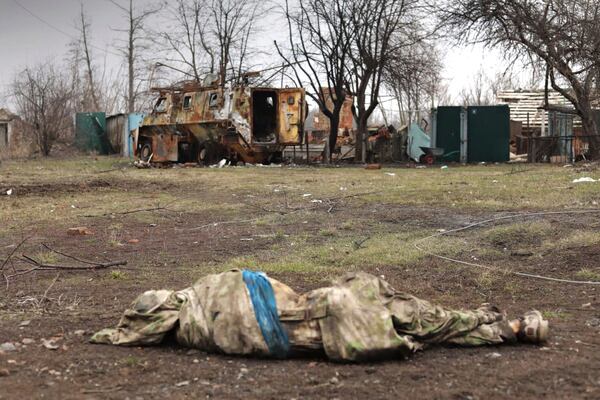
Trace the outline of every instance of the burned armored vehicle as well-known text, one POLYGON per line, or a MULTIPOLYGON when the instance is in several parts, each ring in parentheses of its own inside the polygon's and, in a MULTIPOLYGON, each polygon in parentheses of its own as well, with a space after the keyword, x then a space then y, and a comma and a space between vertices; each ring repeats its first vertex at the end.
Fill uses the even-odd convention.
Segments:
POLYGON ((206 165, 213 164, 223 159, 227 159, 234 163, 240 162, 251 163, 266 163, 280 161, 283 147, 301 144, 303 139, 303 124, 307 114, 304 88, 282 88, 254 87, 243 85, 227 88, 214 84, 183 83, 177 86, 166 88, 155 88, 158 97, 151 113, 145 117, 139 128, 132 132, 134 143, 135 155, 138 159, 155 163, 197 162, 206 165))

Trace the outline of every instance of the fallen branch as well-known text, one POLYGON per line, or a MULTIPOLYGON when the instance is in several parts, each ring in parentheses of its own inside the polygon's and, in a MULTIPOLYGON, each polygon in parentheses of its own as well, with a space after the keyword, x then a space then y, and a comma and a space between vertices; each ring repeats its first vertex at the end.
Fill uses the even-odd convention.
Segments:
POLYGON ((98 263, 78 258, 69 254, 62 252, 52 248, 48 245, 46 244, 42 244, 44 247, 50 251, 55 253, 82 263, 84 264, 93 265, 97 265, 98 263))
POLYGON ((170 203, 161 207, 159 203, 156 207, 148 208, 135 209, 126 211, 118 212, 109 212, 101 214, 92 214, 82 215, 82 217, 98 217, 114 215, 125 215, 142 212, 147 212, 160 211, 162 210, 173 211, 168 208, 172 203, 170 203))
POLYGON ((7 258, 3 261, 1 266, 0 267, 0 271, 3 271, 6 265, 14 254, 29 238, 30 237, 26 237, 10 252, 7 258))
POLYGON ((243 220, 237 220, 223 221, 211 223, 192 228, 186 229, 182 229, 180 230, 191 231, 200 230, 204 228, 211 227, 215 227, 221 225, 230 224, 241 223, 239 224, 257 221, 261 218, 259 217, 256 218, 243 220))
POLYGON ((89 261, 81 261, 90 265, 83 266, 68 266, 62 265, 41 263, 38 261, 22 253, 22 260, 34 266, 39 270, 88 270, 103 269, 115 266, 126 265, 128 261, 124 260, 102 263, 97 263, 89 261))
POLYGON ((125 168, 120 167, 118 168, 113 168, 105 170, 97 171, 94 173, 98 174, 114 172, 115 171, 119 171, 124 172, 124 170, 125 168))
POLYGON ((101 394, 117 392, 123 390, 121 386, 117 386, 113 387, 102 389, 93 388, 89 389, 82 389, 81 392, 83 394, 101 394))
POLYGON ((6 279, 6 285, 8 289, 9 283, 8 279, 18 276, 25 275, 36 270, 41 269, 38 267, 33 267, 33 268, 26 270, 17 272, 13 274, 9 275, 4 275, 5 281, 6 279))
POLYGON ((58 279, 60 275, 60 273, 58 273, 47 289, 45 291, 42 298, 39 301, 40 306, 45 300, 48 300, 48 296, 47 298, 48 293, 50 290, 54 285, 58 279))
POLYGON ((362 192, 354 194, 350 194, 341 196, 331 197, 332 198, 322 199, 325 201, 333 201, 338 200, 355 197, 359 197, 374 194, 378 194, 384 192, 380 190, 381 191, 362 192))
POLYGON ((365 238, 360 240, 355 240, 353 243, 354 250, 358 250, 362 248, 364 243, 370 239, 371 237, 369 236, 365 238))

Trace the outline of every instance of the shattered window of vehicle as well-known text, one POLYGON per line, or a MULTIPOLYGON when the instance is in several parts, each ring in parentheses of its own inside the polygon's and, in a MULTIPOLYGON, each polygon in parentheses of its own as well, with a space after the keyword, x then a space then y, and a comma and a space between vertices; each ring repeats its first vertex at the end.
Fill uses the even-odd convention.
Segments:
POLYGON ((191 106, 192 101, 192 97, 188 95, 189 96, 184 96, 183 103, 183 108, 186 109, 190 108, 191 106))
POLYGON ((166 98, 164 97, 160 97, 162 98, 159 98, 155 106, 155 111, 158 112, 165 112, 167 104, 166 103, 166 98))
POLYGON ((212 108, 216 108, 218 105, 218 94, 216 93, 211 93, 209 99, 209 106, 212 108))

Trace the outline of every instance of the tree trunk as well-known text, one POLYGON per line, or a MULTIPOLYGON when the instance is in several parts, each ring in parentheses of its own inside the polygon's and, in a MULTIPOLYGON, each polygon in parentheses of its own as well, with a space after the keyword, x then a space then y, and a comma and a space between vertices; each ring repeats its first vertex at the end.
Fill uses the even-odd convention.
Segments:
POLYGON ((594 113, 589 103, 583 104, 580 100, 580 115, 582 120, 582 124, 584 135, 589 135, 589 147, 590 155, 592 159, 598 159, 600 156, 600 138, 597 124, 594 113))
POLYGON ((326 159, 330 162, 332 158, 332 154, 334 153, 337 142, 338 133, 339 127, 339 118, 340 120, 339 112, 334 112, 330 119, 328 143, 329 143, 328 150, 329 148, 329 154, 326 155, 326 159))
POLYGON ((130 0, 129 9, 129 20, 130 24, 129 31, 128 56, 128 112, 131 113, 135 112, 135 104, 134 81, 134 36, 135 32, 133 12, 133 4, 132 0, 130 0))
POLYGON ((367 121, 362 114, 357 119, 356 145, 355 150, 355 161, 357 162, 366 163, 367 140, 368 136, 367 129, 367 121))

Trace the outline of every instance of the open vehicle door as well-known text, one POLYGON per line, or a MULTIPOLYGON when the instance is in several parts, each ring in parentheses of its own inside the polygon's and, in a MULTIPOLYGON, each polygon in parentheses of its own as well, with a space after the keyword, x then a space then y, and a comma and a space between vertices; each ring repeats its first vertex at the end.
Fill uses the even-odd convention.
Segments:
POLYGON ((298 145, 302 143, 303 131, 303 125, 305 117, 304 113, 305 108, 304 104, 305 100, 305 94, 304 89, 294 88, 282 89, 279 92, 279 113, 278 136, 278 142, 283 145, 298 145))

